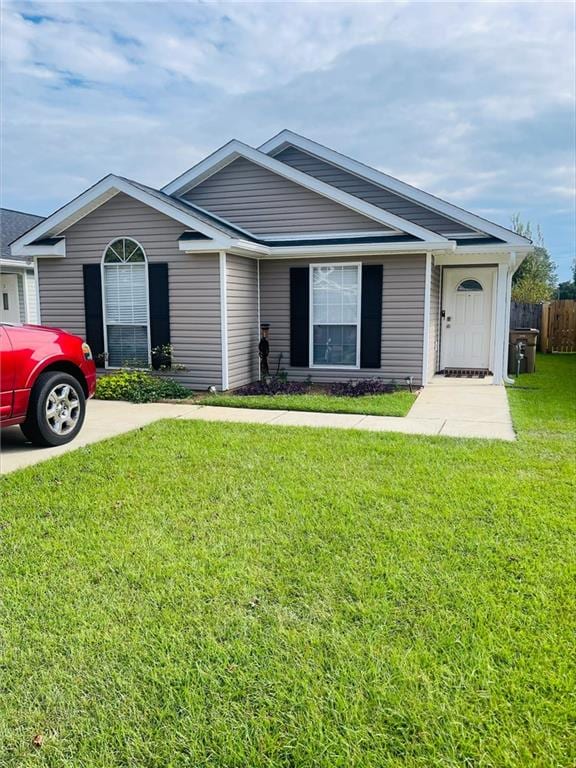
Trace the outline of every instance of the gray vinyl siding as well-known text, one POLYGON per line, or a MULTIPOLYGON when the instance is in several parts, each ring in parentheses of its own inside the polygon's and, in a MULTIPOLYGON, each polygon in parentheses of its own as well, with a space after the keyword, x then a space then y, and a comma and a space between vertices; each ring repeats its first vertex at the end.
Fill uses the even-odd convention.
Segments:
POLYGON ((375 184, 294 147, 288 147, 275 156, 276 159, 331 185, 413 223, 443 235, 450 233, 470 233, 475 231, 458 222, 415 203, 385 188, 375 184))
POLYGON ((228 254, 226 271, 227 279, 228 352, 229 378, 229 388, 234 389, 257 380, 258 376, 258 360, 257 347, 259 339, 258 316, 258 265, 256 260, 235 255, 228 254))
POLYGON ((431 275, 430 307, 429 330, 429 337, 428 378, 434 375, 438 369, 440 322, 440 297, 441 275, 441 267, 433 265, 431 275))
POLYGON ((262 261, 260 265, 261 307, 261 322, 270 324, 270 369, 275 369, 282 355, 280 367, 286 369, 291 379, 302 380, 309 376, 316 382, 345 381, 351 379, 381 377, 387 380, 395 380, 403 386, 405 376, 412 376, 416 385, 421 384, 422 374, 425 270, 425 255, 397 255, 367 256, 360 258, 339 258, 262 261), (333 368, 329 369, 290 367, 290 300, 289 271, 291 267, 300 267, 321 261, 331 263, 360 261, 364 264, 383 264, 382 340, 381 345, 381 367, 377 369, 367 369, 333 368))
POLYGON ((234 161, 186 193, 183 198, 257 235, 327 232, 388 231, 390 228, 343 206, 243 158, 234 161))
POLYGON ((187 227, 124 194, 120 193, 65 231, 66 243, 66 258, 38 259, 39 284, 42 324, 61 327, 73 333, 85 336, 85 325, 82 264, 100 263, 105 248, 112 239, 119 237, 135 238, 143 247, 150 262, 168 262, 171 342, 174 349, 174 359, 187 368, 177 377, 187 386, 204 389, 211 385, 221 386, 221 344, 219 263, 217 254, 186 254, 178 250, 178 238, 187 227))

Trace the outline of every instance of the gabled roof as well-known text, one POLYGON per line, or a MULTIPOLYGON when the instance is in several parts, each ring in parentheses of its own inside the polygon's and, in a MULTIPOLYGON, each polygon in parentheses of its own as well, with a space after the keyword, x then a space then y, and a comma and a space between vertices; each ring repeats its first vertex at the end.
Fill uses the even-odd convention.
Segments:
MULTIPOLYGON (((125 178, 109 174, 83 193, 39 223, 11 244, 12 255, 27 256, 27 247, 34 243, 35 247, 48 248, 57 247, 61 239, 55 237, 76 222, 121 192, 137 199, 155 209, 218 242, 224 247, 245 238, 244 234, 231 225, 224 223, 197 209, 193 205, 169 196, 162 192, 125 178), (56 242, 47 244, 47 240, 56 242)), ((50 255, 49 251, 37 251, 36 255, 50 255)), ((63 250, 54 251, 54 255, 65 255, 63 250)))
POLYGON ((0 208, 0 239, 1 247, 0 258, 7 259, 23 259, 23 257, 12 256, 10 249, 10 243, 25 233, 37 224, 43 221, 43 217, 27 213, 4 208, 0 208))
POLYGON ((530 241, 512 231, 395 178, 289 130, 283 130, 259 147, 259 151, 273 156, 290 146, 297 148, 348 172, 382 187, 441 214, 449 217, 473 229, 500 239, 509 244, 530 245, 530 241))
POLYGON ((287 165, 237 140, 228 143, 164 187, 162 191, 171 196, 178 197, 239 158, 245 159, 294 182, 307 189, 311 190, 367 217, 407 234, 412 235, 422 240, 439 242, 448 241, 445 237, 393 214, 287 165))

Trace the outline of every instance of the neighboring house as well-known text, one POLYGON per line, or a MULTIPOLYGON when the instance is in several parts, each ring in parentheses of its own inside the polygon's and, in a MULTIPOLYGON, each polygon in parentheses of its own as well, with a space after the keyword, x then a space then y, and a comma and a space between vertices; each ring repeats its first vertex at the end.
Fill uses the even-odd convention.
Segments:
POLYGON ((10 248, 10 243, 24 234, 33 227, 44 220, 43 217, 4 208, 0 208, 0 318, 1 322, 24 323, 36 323, 38 319, 37 310, 36 286, 34 272, 34 265, 31 257, 23 255, 12 255, 10 248))
POLYGON ((532 247, 530 241, 511 231, 287 130, 255 149, 233 140, 160 190, 114 175, 107 176, 11 244, 13 257, 33 258, 37 269, 41 321, 84 336, 109 369, 129 363, 149 363, 152 348, 171 343, 175 360, 187 367, 182 379, 192 388, 235 388, 257 379, 259 326, 270 323, 270 369, 283 368, 291 378, 327 381, 380 377, 403 384, 409 376, 415 385, 426 384, 436 372, 447 369, 492 371, 495 383, 504 380, 512 273, 532 247))

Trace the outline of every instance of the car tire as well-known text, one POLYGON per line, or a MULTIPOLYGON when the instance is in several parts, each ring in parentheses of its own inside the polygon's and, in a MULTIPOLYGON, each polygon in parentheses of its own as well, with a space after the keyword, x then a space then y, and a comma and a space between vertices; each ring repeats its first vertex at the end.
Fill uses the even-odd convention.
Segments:
POLYGON ((54 371, 50 371, 40 375, 32 389, 26 421, 21 425, 21 429, 26 438, 35 445, 43 447, 64 445, 74 439, 82 427, 85 418, 86 406, 85 394, 79 381, 68 373, 54 371))

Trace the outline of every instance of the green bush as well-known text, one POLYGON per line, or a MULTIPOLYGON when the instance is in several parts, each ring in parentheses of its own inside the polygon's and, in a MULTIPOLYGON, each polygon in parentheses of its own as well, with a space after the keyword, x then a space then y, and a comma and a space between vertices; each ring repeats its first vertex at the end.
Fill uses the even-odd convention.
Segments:
POLYGON ((173 379, 160 376, 155 376, 142 371, 121 371, 114 374, 103 376, 98 379, 96 389, 96 398, 106 400, 123 400, 135 403, 143 403, 166 399, 180 399, 190 397, 192 392, 173 379))

